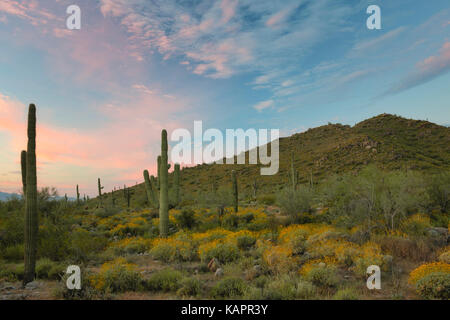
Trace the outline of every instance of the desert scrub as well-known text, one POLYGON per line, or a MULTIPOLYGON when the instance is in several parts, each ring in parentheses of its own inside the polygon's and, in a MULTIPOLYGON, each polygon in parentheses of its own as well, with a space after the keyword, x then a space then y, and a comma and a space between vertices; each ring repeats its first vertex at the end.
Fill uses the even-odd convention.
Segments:
POLYGON ((438 272, 433 272, 423 277, 416 282, 416 290, 418 294, 422 297, 426 299, 437 299, 446 300, 450 299, 450 273, 438 272))
POLYGON ((214 257, 222 263, 232 262, 240 257, 240 253, 238 248, 236 244, 223 242, 219 240, 216 240, 200 245, 198 251, 200 257, 202 262, 206 262, 210 261, 214 257))
POLYGON ((355 289, 351 288, 342 288, 344 289, 340 289, 334 294, 333 299, 336 300, 358 300, 358 294, 355 289))
POLYGON ((145 218, 141 217, 135 217, 130 219, 127 223, 123 224, 122 223, 115 226, 110 232, 111 235, 116 236, 122 237, 129 236, 129 235, 136 236, 143 235, 147 230, 150 227, 145 218))
POLYGON ((338 276, 335 268, 331 266, 319 266, 311 269, 305 276, 306 280, 310 281, 315 285, 319 287, 326 288, 332 288, 336 287, 339 282, 338 276))
POLYGON ((179 240, 172 237, 167 239, 161 238, 155 239, 152 243, 152 248, 149 253, 156 259, 166 262, 181 261, 191 261, 197 259, 197 254, 196 249, 193 245, 192 242, 187 239, 183 240, 179 240))
POLYGON ((191 297, 189 296, 196 297, 201 292, 202 288, 202 284, 200 280, 196 278, 193 277, 183 278, 180 284, 180 289, 176 293, 180 296, 191 297))
POLYGON ((421 279, 432 273, 441 273, 450 274, 450 264, 442 262, 436 262, 432 263, 424 264, 415 269, 411 272, 407 281, 411 284, 415 284, 421 279))
POLYGON ((145 289, 152 291, 165 291, 163 292, 175 291, 179 289, 181 285, 181 281, 183 277, 182 273, 179 271, 171 269, 166 269, 153 273, 149 279, 145 280, 145 289))
POLYGON ((145 239, 141 237, 134 237, 132 238, 126 238, 111 244, 110 249, 113 250, 114 254, 117 255, 138 254, 146 252, 151 246, 151 239, 145 239))
POLYGON ((407 234, 411 236, 422 236, 426 235, 427 229, 431 227, 431 222, 429 217, 425 215, 421 214, 414 214, 402 222, 401 226, 401 230, 405 232, 407 234))
POLYGON ((92 286, 99 291, 113 293, 129 291, 135 291, 141 289, 142 280, 141 275, 136 270, 136 266, 128 263, 124 258, 118 258, 113 261, 103 264, 99 273, 93 276, 90 280, 92 286))
POLYGON ((78 228, 72 232, 71 237, 71 244, 72 258, 76 261, 81 261, 86 262, 89 258, 89 257, 105 248, 108 242, 106 238, 81 228, 78 228))
POLYGON ((256 238, 250 235, 243 235, 236 238, 238 248, 242 250, 247 250, 251 248, 255 245, 256 241, 256 238))
POLYGON ((1 265, 0 263, 0 279, 5 279, 9 281, 13 281, 22 280, 24 275, 24 265, 25 264, 22 263, 18 264, 9 264, 1 265))
POLYGON ((295 259, 292 258, 292 251, 290 248, 282 246, 268 246, 264 251, 262 257, 265 264, 271 272, 275 274, 279 274, 287 272, 291 270, 295 265, 295 259))
POLYGON ((65 273, 64 266, 61 264, 54 262, 47 258, 42 258, 37 261, 36 266, 36 274, 37 278, 42 279, 51 279, 55 280, 60 279, 63 274, 65 273))
POLYGON ((24 254, 24 245, 22 244, 15 244, 17 245, 10 246, 5 248, 3 255, 3 258, 10 261, 18 261, 23 260, 24 254))
POLYGON ((211 295, 216 298, 222 298, 239 297, 243 295, 246 290, 246 285, 244 281, 240 278, 231 277, 227 278, 221 280, 215 284, 211 291, 211 295))

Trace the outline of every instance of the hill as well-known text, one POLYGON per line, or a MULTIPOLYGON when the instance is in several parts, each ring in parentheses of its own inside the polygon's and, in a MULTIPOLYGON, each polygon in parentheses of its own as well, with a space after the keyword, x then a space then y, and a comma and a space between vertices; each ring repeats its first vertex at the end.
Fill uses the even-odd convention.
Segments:
MULTIPOLYGON (((236 170, 238 174, 240 193, 251 193, 253 182, 257 181, 258 193, 271 193, 281 188, 287 182, 292 152, 294 156, 294 164, 299 173, 300 183, 308 183, 311 178, 316 183, 333 174, 337 173, 356 172, 371 163, 388 170, 405 169, 433 172, 450 169, 450 128, 438 125, 427 121, 407 119, 398 116, 387 114, 382 114, 363 121, 353 126, 338 124, 330 124, 318 127, 280 139, 280 168, 278 174, 271 176, 260 176, 260 165, 230 165, 204 164, 186 168, 181 171, 181 178, 182 189, 191 192, 207 191, 212 189, 213 182, 217 187, 230 184, 231 171, 236 170)), ((135 186, 136 190, 135 198, 144 192, 143 184, 135 186)))

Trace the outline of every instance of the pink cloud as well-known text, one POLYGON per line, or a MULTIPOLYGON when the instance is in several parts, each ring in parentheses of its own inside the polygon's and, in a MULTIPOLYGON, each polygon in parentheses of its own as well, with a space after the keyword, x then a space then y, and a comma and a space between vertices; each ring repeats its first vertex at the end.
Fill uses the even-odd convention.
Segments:
POLYGON ((430 81, 440 76, 445 74, 450 71, 450 42, 446 41, 441 48, 438 54, 440 55, 427 57, 416 65, 416 69, 399 82, 385 93, 385 95, 391 94, 395 94, 425 83, 430 81))
MULTIPOLYGON (((141 181, 142 169, 147 168, 152 174, 156 174, 155 161, 160 151, 160 132, 164 128, 170 132, 176 128, 183 127, 181 123, 170 119, 175 111, 186 110, 185 102, 159 96, 146 94, 139 94, 133 99, 129 98, 130 103, 126 105, 117 105, 109 104, 101 106, 98 110, 109 121, 104 126, 88 130, 81 130, 74 128, 63 128, 39 120, 40 110, 38 103, 37 141, 38 171, 41 177, 40 182, 44 185, 51 183, 58 187, 68 183, 72 185, 84 183, 84 179, 93 179, 97 176, 81 178, 76 176, 77 170, 86 170, 96 175, 109 177, 107 181, 107 186, 128 184, 141 181), (55 168, 65 167, 72 175, 61 176, 61 172, 55 168)), ((27 106, 20 102, 0 94, 0 133, 5 133, 9 140, 9 144, 2 147, 2 151, 15 160, 22 149, 26 149, 26 116, 27 106)), ((94 185, 90 185, 88 191, 94 193, 94 185)), ((20 180, 17 176, 17 187, 20 188, 20 180)), ((0 187, 4 186, 3 182, 0 187)))

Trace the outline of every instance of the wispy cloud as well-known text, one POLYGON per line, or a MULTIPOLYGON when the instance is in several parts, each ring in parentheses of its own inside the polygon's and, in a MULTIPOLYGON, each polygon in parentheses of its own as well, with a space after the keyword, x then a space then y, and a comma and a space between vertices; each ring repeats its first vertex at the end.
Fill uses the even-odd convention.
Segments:
POLYGON ((415 70, 408 75, 386 91, 384 95, 396 94, 420 85, 430 81, 440 76, 445 74, 450 71, 450 42, 446 41, 443 45, 438 55, 436 56, 431 56, 425 59, 417 64, 415 70))
POLYGON ((274 105, 274 101, 272 100, 265 100, 267 101, 263 101, 254 106, 254 109, 260 112, 265 109, 272 107, 274 105))

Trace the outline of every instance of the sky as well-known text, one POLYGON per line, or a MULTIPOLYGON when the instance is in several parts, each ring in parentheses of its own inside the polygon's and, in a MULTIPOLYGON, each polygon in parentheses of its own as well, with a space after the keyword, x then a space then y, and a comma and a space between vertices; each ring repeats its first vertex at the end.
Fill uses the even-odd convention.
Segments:
POLYGON ((351 125, 381 113, 390 113, 410 118, 427 120, 444 125, 450 124, 450 2, 446 0, 423 1, 415 0, 282 0, 54 0, 0 0, 0 192, 20 192, 20 151, 26 148, 26 113, 29 102, 37 105, 37 159, 39 187, 55 186, 61 194, 75 195, 75 187, 78 183, 82 194, 96 195, 97 177, 101 178, 107 192, 115 186, 132 185, 142 181, 142 169, 156 173, 156 158, 160 151, 160 132, 164 127, 169 133, 178 128, 192 129, 194 120, 203 120, 203 128, 256 128, 279 129, 284 136, 331 122, 351 125), (76 4, 81 10, 81 29, 71 31, 66 27, 67 7, 76 4), (370 15, 365 11, 370 4, 381 8, 381 29, 367 29, 366 21, 370 15))

